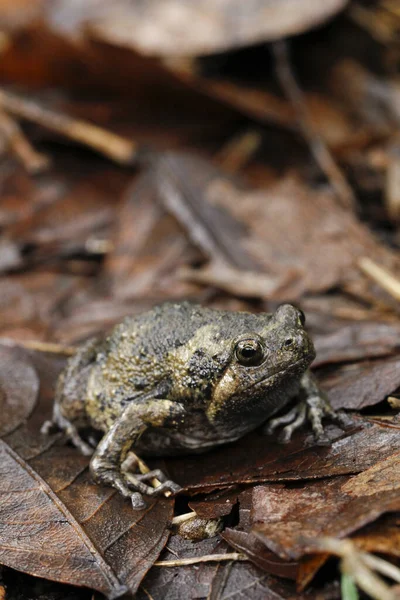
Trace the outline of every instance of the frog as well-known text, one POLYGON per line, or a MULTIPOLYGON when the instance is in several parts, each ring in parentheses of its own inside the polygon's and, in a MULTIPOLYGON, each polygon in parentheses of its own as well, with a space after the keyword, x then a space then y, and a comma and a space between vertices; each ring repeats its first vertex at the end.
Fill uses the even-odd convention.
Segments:
POLYGON ((186 301, 164 303, 140 314, 127 317, 107 335, 91 338, 71 357, 57 382, 52 419, 44 424, 41 432, 48 433, 55 427, 63 431, 67 437, 83 454, 91 456, 89 468, 95 482, 114 487, 124 498, 130 498, 133 508, 140 509, 145 505, 144 497, 178 493, 181 488, 158 469, 133 475, 125 466, 131 450, 143 456, 163 456, 203 452, 224 444, 231 443, 261 426, 271 435, 281 427, 280 441, 288 442, 297 429, 309 421, 317 444, 329 443, 322 421, 327 417, 344 429, 352 422, 346 414, 333 409, 309 368, 315 357, 314 344, 306 330, 304 313, 292 304, 283 304, 272 313, 256 313, 209 308, 186 301), (99 441, 83 437, 82 431, 95 430, 102 436, 99 441), (158 488, 150 484, 153 478, 158 478, 158 488))

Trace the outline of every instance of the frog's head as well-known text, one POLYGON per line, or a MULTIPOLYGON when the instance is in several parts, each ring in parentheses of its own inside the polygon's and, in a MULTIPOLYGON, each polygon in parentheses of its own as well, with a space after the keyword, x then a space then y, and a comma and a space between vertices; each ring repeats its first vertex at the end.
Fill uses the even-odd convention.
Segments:
POLYGON ((259 422, 268 417, 284 405, 290 397, 296 393, 300 379, 315 357, 314 345, 304 328, 305 318, 303 312, 288 303, 279 307, 272 316, 268 314, 251 315, 251 319, 243 317, 243 321, 237 323, 240 333, 229 341, 229 346, 226 350, 225 365, 213 387, 207 410, 209 420, 217 424, 241 418, 248 423, 252 421, 259 422))

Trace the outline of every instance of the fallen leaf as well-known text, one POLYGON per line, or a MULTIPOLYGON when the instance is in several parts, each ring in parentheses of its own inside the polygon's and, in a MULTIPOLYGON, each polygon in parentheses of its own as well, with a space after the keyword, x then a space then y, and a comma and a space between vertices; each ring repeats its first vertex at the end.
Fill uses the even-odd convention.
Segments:
POLYGON ((4 435, 11 432, 27 419, 32 412, 36 404, 39 388, 39 380, 34 368, 27 359, 22 358, 18 352, 12 348, 2 347, 0 344, 0 435, 4 435))
POLYGON ((0 488, 4 498, 0 506, 1 535, 0 550, 0 563, 33 575, 99 590, 112 599, 127 590, 134 594, 142 579, 158 556, 168 538, 173 509, 173 499, 150 500, 144 510, 137 511, 112 488, 97 485, 91 480, 88 469, 88 458, 81 455, 77 449, 65 444, 59 435, 45 436, 38 433, 41 423, 49 415, 53 401, 55 379, 60 367, 60 361, 33 354, 36 368, 41 375, 41 384, 39 400, 27 424, 16 429, 0 442, 0 488))
POLYGON ((286 487, 282 485, 275 485, 253 488, 252 531, 274 552, 285 559, 297 559, 312 550, 314 540, 321 536, 344 537, 376 519, 386 512, 400 510, 400 480, 398 476, 400 469, 400 453, 395 453, 354 477, 342 477, 310 483, 305 486, 286 487))
POLYGON ((332 375, 322 378, 321 385, 328 394, 331 403, 334 408, 343 408, 357 410, 379 403, 400 386, 400 357, 377 361, 369 361, 343 366, 335 371, 332 375))
POLYGON ((191 494, 225 488, 234 485, 278 481, 299 481, 324 477, 336 477, 340 475, 359 473, 387 457, 400 448, 400 428, 395 422, 370 425, 367 421, 360 419, 360 431, 344 434, 331 426, 327 428, 328 435, 332 435, 332 444, 327 447, 314 445, 310 433, 307 437, 302 433, 297 434, 289 444, 279 444, 275 436, 264 436, 258 431, 249 434, 237 442, 194 457, 173 458, 157 463, 167 470, 172 478, 191 494))
POLYGON ((96 10, 88 18, 91 33, 111 43, 135 48, 142 53, 148 55, 195 55, 212 53, 259 42, 278 39, 302 32, 323 22, 345 6, 347 0, 326 0, 323 5, 317 5, 310 0, 284 0, 284 7, 278 0, 248 0, 244 11, 240 0, 231 1, 223 0, 204 0, 197 2, 191 0, 183 4, 177 0, 149 0, 146 5, 132 4, 123 0, 119 0, 105 11, 105 4, 95 3, 96 10))
POLYGON ((79 585, 85 585, 101 591, 110 598, 118 597, 126 591, 113 570, 106 562, 68 510, 62 504, 46 483, 3 442, 0 442, 1 488, 3 499, 0 510, 2 525, 2 533, 0 547, 0 559, 3 564, 35 575, 79 585))
MULTIPOLYGON (((293 584, 283 581, 265 573, 250 563, 236 562, 207 562, 189 566, 164 567, 160 566, 154 566, 142 584, 137 595, 137 600, 146 600, 150 597, 156 600, 161 600, 165 598, 169 600, 180 600, 183 590, 187 590, 186 594, 187 598, 208 598, 212 600, 296 600, 305 600, 306 597, 297 594, 293 584)), ((167 547, 161 556, 161 560, 177 560, 215 554, 224 554, 231 551, 225 542, 215 539, 204 540, 195 544, 174 535, 169 541, 167 547)), ((311 600, 318 597, 306 595, 311 600)))
POLYGON ((328 331, 325 333, 317 333, 313 335, 313 339, 317 355, 316 359, 313 364, 314 367, 326 364, 367 359, 382 356, 389 355, 397 350, 400 346, 400 325, 396 322, 391 323, 367 321, 368 322, 343 322, 336 327, 333 331, 328 331))

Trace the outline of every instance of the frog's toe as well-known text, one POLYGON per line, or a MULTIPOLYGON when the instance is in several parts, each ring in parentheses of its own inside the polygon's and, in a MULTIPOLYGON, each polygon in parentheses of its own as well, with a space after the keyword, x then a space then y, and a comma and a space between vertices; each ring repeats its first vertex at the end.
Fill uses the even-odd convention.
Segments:
POLYGON ((57 431, 58 428, 56 424, 51 420, 46 420, 42 425, 40 429, 40 433, 43 435, 50 435, 53 431, 57 431))
POLYGON ((137 492, 133 492, 135 493, 132 493, 130 497, 131 497, 132 508, 135 510, 141 510, 145 508, 146 508, 146 504, 141 493, 137 492))
POLYGON ((179 492, 182 488, 177 484, 170 480, 166 480, 168 481, 165 481, 160 485, 154 488, 150 486, 150 490, 147 495, 154 496, 162 495, 166 492, 170 492, 171 494, 175 494, 179 492))
MULTIPOLYGON (((145 495, 154 496, 162 495, 166 492, 170 492, 174 494, 181 490, 180 486, 172 481, 168 480, 163 475, 164 481, 159 486, 155 487, 146 484, 144 481, 155 477, 154 472, 150 472, 143 474, 132 474, 124 471, 123 476, 127 486, 131 489, 145 495)), ((156 469, 157 476, 159 474, 156 469)))
POLYGON ((168 480, 165 474, 159 469, 155 469, 142 474, 135 474, 135 477, 140 481, 148 481, 152 479, 157 479, 162 483, 168 480))
POLYGON ((344 429, 348 429, 356 426, 359 425, 351 416, 347 414, 343 411, 333 411, 333 414, 331 415, 330 416, 333 421, 337 423, 340 427, 344 429))
POLYGON ((322 421, 323 418, 327 418, 331 421, 339 425, 343 429, 347 429, 355 425, 353 419, 341 411, 335 411, 325 397, 323 395, 308 397, 306 401, 308 414, 308 419, 310 420, 316 441, 320 445, 329 445, 331 442, 325 433, 322 421))
POLYGON ((305 422, 307 418, 307 414, 306 407, 304 403, 299 403, 295 408, 295 417, 293 421, 284 427, 280 435, 279 436, 279 440, 281 443, 285 443, 289 442, 294 432, 302 426, 305 422))
POLYGON ((270 435, 279 427, 292 423, 296 419, 298 412, 297 405, 291 409, 291 410, 284 414, 278 417, 269 420, 263 427, 263 432, 270 435))

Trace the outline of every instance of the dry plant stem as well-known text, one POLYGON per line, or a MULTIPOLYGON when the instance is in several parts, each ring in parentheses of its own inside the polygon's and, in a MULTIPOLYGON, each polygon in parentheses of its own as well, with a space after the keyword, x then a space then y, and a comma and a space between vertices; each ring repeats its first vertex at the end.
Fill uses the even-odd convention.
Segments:
POLYGON ((365 274, 385 290, 393 297, 397 300, 400 300, 400 280, 391 273, 377 264, 367 257, 364 257, 359 260, 358 264, 363 273, 365 274))
POLYGON ((192 519, 198 515, 195 511, 190 511, 192 512, 187 513, 177 516, 172 519, 171 524, 176 526, 181 524, 182 523, 192 519))
POLYGON ((233 137, 224 145, 215 158, 222 169, 231 173, 237 173, 246 165, 258 149, 262 141, 262 137, 260 133, 254 130, 250 130, 233 137))
POLYGON ((68 356, 73 356, 76 352, 76 347, 70 346, 65 346, 61 344, 43 342, 35 340, 17 341, 13 340, 9 338, 0 338, 0 344, 11 346, 22 347, 31 350, 47 353, 63 355, 68 356))
POLYGON ((237 553, 229 553, 225 554, 220 554, 206 555, 198 557, 182 559, 171 560, 161 561, 156 561, 153 566, 168 567, 172 567, 183 566, 207 562, 239 561, 245 561, 249 560, 248 557, 243 554, 237 553))
POLYGON ((350 186, 325 143, 313 125, 304 95, 297 82, 291 69, 287 45, 287 41, 283 41, 275 42, 272 46, 276 64, 277 74, 281 85, 287 97, 292 103, 297 113, 301 129, 304 136, 316 161, 330 182, 333 188, 344 206, 353 210, 356 204, 356 199, 350 186))
POLYGON ((9 116, 4 111, 0 110, 0 130, 7 141, 9 148, 15 155, 23 165, 29 174, 37 174, 49 168, 50 160, 46 155, 36 152, 24 135, 16 121, 9 116))
POLYGON ((19 97, 4 90, 0 90, 0 106, 3 110, 16 116, 33 122, 92 148, 119 164, 130 165, 136 161, 138 149, 136 143, 84 121, 75 119, 42 107, 31 101, 19 97))
POLYGON ((328 552, 337 556, 341 559, 341 570, 351 576, 357 585, 370 596, 376 600, 396 600, 397 595, 388 585, 373 572, 374 570, 379 572, 395 581, 399 581, 400 575, 400 570, 394 565, 365 552, 360 551, 354 543, 350 539, 342 540, 327 537, 320 539, 318 549, 324 552, 328 552))

